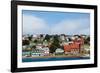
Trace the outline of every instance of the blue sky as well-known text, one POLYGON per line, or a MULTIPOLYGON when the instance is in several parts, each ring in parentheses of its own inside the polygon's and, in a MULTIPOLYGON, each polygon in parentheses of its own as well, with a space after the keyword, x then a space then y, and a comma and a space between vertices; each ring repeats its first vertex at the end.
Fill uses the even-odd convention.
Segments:
POLYGON ((84 13, 68 12, 55 12, 51 11, 53 12, 41 11, 25 10, 22 11, 23 19, 23 34, 42 34, 40 33, 47 34, 67 34, 71 35, 78 34, 88 34, 89 36, 90 32, 90 14, 88 13, 84 13))

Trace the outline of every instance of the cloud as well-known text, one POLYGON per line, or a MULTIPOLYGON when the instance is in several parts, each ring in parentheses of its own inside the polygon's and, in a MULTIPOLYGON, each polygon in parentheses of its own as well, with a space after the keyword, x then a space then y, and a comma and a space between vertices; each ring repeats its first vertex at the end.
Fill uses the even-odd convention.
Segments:
POLYGON ((23 15, 23 34, 89 34, 90 32, 90 23, 89 18, 74 19, 69 20, 67 19, 63 19, 57 23, 52 25, 46 23, 49 21, 45 21, 45 19, 38 17, 30 15, 23 15))
POLYGON ((27 15, 23 15, 23 34, 37 34, 44 33, 44 34, 48 32, 49 30, 48 26, 46 24, 45 20, 41 19, 43 18, 34 17, 36 16, 27 15))
POLYGON ((89 34, 90 32, 90 27, 89 29, 90 25, 88 24, 90 24, 88 19, 78 19, 66 20, 67 19, 63 20, 57 24, 55 24, 55 25, 52 29, 51 33, 54 34, 89 34))

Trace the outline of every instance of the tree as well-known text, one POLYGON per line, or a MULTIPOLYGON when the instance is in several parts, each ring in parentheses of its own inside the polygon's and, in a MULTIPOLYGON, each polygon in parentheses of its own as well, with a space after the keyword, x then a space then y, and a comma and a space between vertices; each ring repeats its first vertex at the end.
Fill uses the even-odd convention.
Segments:
POLYGON ((29 36, 28 37, 28 38, 31 42, 32 38, 33 35, 29 36))
POLYGON ((34 42, 35 43, 37 44, 38 40, 35 39, 34 42))
POLYGON ((58 49, 60 46, 60 45, 59 42, 60 44, 59 38, 59 37, 60 36, 56 35, 54 37, 53 45, 55 45, 58 49))
POLYGON ((35 45, 33 46, 31 47, 35 49, 36 49, 36 45, 35 45))
POLYGON ((54 53, 57 48, 54 44, 53 46, 53 43, 52 43, 49 50, 50 50, 50 53, 54 53))
POLYGON ((90 41, 90 37, 87 37, 87 41, 90 41))
POLYGON ((43 36, 43 34, 40 34, 41 39, 43 36))
POLYGON ((90 44, 90 37, 87 37, 84 42, 86 44, 90 44))
POLYGON ((55 35, 53 39, 53 41, 50 47, 50 53, 54 53, 57 48, 60 48, 60 44, 59 37, 58 35, 55 35))
POLYGON ((23 40, 22 43, 22 45, 29 45, 30 44, 29 40, 23 40))
POLYGON ((50 35, 47 34, 44 39, 45 40, 49 41, 50 39, 50 35))

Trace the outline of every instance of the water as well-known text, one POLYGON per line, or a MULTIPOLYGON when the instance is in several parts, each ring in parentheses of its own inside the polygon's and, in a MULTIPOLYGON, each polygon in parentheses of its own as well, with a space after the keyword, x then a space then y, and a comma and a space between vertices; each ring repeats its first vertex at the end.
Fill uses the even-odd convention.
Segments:
POLYGON ((43 61, 41 62, 46 61, 55 61, 68 60, 78 60, 91 59, 89 57, 79 58, 71 58, 59 57, 60 58, 56 57, 52 57, 54 58, 24 58, 23 57, 22 62, 39 62, 43 61))

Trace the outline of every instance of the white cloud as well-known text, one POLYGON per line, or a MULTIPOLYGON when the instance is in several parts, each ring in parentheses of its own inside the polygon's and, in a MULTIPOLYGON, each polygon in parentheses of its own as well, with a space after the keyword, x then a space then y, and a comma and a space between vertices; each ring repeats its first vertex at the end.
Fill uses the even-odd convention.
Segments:
POLYGON ((59 34, 64 33, 65 34, 69 33, 73 33, 73 31, 78 27, 75 25, 73 25, 73 22, 65 21, 61 21, 60 23, 55 25, 52 30, 51 33, 58 33, 59 34))
POLYGON ((46 22, 42 19, 34 16, 28 15, 23 15, 23 34, 34 34, 47 33, 48 29, 49 31, 47 24, 46 26, 46 22))
POLYGON ((90 32, 90 24, 89 26, 90 22, 89 24, 89 19, 83 18, 84 19, 79 19, 65 20, 67 19, 62 20, 55 24, 51 26, 47 24, 45 20, 42 19, 44 18, 41 18, 29 15, 23 15, 23 34, 42 34, 40 33, 45 34, 89 34, 90 32))
POLYGON ((88 34, 90 33, 89 29, 90 31, 89 25, 90 24, 86 22, 88 21, 89 23, 88 19, 81 19, 67 20, 66 19, 62 21, 55 25, 52 29, 51 33, 54 34, 88 34))

